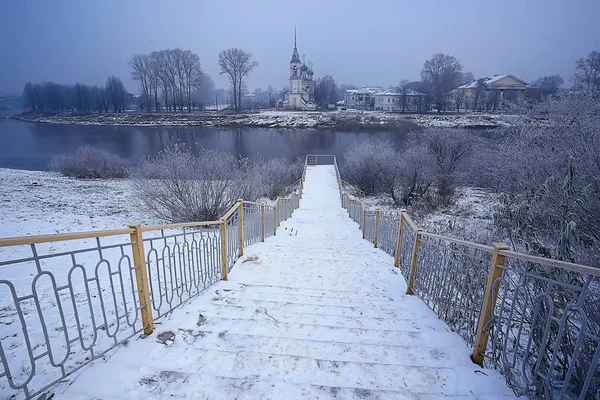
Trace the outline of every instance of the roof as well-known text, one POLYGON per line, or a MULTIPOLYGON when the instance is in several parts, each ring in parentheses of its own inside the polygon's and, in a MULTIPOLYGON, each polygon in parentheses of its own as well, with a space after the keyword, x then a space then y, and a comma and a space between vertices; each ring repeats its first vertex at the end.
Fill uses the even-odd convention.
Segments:
MULTIPOLYGON (((494 75, 490 77, 487 77, 483 78, 485 84, 488 85, 492 84, 504 78, 509 77, 510 77, 526 85, 528 84, 528 83, 518 78, 511 74, 506 74, 502 75, 494 75)), ((475 88, 477 84, 478 80, 474 80, 474 81, 468 83, 460 86, 457 88, 464 89, 475 88)))
POLYGON ((384 89, 380 87, 363 87, 363 88, 347 90, 346 91, 347 94, 367 94, 372 95, 379 92, 383 91, 384 89))
MULTIPOLYGON (((375 93, 375 96, 394 96, 399 97, 404 96, 404 93, 398 91, 394 89, 387 89, 389 90, 382 91, 375 93)), ((409 88, 410 89, 406 89, 406 95, 409 96, 424 96, 426 95, 422 93, 409 88)))

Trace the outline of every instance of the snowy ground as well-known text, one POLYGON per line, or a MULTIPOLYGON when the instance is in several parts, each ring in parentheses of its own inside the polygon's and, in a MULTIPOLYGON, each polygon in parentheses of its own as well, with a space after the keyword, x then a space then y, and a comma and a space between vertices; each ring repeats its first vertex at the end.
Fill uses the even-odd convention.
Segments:
POLYGON ((289 221, 283 223, 276 236, 246 248, 244 257, 237 262, 227 282, 220 282, 211 289, 159 321, 154 334, 143 339, 133 340, 55 388, 56 398, 85 399, 174 398, 213 399, 248 398, 280 399, 284 398, 413 399, 461 398, 482 399, 514 398, 497 372, 479 368, 469 360, 470 348, 417 298, 405 295, 405 282, 393 266, 393 259, 361 238, 359 230, 339 204, 335 174, 331 167, 310 167, 301 206, 289 221))
MULTIPOLYGON (((408 213, 417 225, 427 231, 464 240, 487 244, 499 239, 494 231, 493 220, 494 208, 497 204, 498 195, 486 190, 467 187, 457 188, 454 204, 431 211, 426 211, 419 209, 409 208, 408 213)), ((395 206, 389 196, 370 196, 363 199, 368 209, 394 210, 402 208, 395 206)))
POLYGON ((389 113, 378 111, 341 110, 326 112, 312 112, 270 110, 251 113, 219 113, 211 112, 159 114, 151 114, 131 112, 119 114, 88 114, 66 113, 54 115, 44 114, 26 114, 16 118, 34 122, 61 124, 140 126, 193 126, 216 127, 245 127, 302 129, 306 128, 319 129, 361 130, 359 129, 384 130, 402 128, 406 130, 415 127, 493 128, 509 126, 519 118, 514 116, 501 114, 470 113, 464 114, 411 114, 389 113))
POLYGON ((0 168, 0 206, 2 210, 0 214, 0 237, 7 237, 121 228, 126 227, 128 223, 136 221, 146 224, 153 224, 159 222, 143 212, 138 201, 134 196, 127 180, 80 180, 61 176, 57 173, 49 172, 16 170, 0 168))

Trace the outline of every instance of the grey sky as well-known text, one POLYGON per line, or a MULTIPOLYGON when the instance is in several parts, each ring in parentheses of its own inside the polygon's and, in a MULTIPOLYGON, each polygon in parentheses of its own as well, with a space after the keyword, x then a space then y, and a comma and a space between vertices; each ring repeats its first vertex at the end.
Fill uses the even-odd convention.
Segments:
POLYGON ((217 54, 225 48, 238 47, 252 53, 259 65, 248 80, 250 89, 272 85, 279 90, 287 84, 288 67, 293 47, 293 27, 297 24, 299 52, 313 62, 316 76, 332 74, 338 83, 389 86, 403 79, 418 80, 423 62, 437 52, 454 55, 462 62, 465 71, 472 71, 476 77, 494 74, 510 73, 529 81, 541 76, 558 73, 569 84, 576 59, 600 48, 600 0, 415 1, 393 0, 366 1, 336 0, 306 0, 302 1, 264 0, 201 1, 115 0, 0 0, 0 93, 20 93, 25 82, 50 80, 62 83, 102 84, 108 75, 114 74, 123 78, 129 91, 138 92, 136 85, 131 81, 127 61, 132 54, 177 47, 191 50, 199 55, 205 72, 211 75, 217 87, 228 87, 226 78, 218 75, 217 54))

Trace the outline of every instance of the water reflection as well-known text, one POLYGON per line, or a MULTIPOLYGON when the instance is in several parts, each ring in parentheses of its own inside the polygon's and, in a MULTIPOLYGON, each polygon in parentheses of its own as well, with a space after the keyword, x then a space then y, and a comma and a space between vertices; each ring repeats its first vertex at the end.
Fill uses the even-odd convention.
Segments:
POLYGON ((12 120, 1 120, 0 125, 0 167, 7 167, 38 170, 47 170, 51 158, 58 154, 73 152, 82 145, 90 145, 115 153, 136 163, 146 156, 154 154, 163 149, 172 141, 179 141, 196 149, 200 147, 228 151, 244 156, 260 155, 268 158, 279 157, 301 157, 308 153, 335 154, 341 160, 347 147, 353 142, 371 139, 381 139, 390 141, 399 147, 406 139, 406 132, 357 132, 306 130, 248 129, 224 129, 189 127, 117 127, 35 124, 12 120))

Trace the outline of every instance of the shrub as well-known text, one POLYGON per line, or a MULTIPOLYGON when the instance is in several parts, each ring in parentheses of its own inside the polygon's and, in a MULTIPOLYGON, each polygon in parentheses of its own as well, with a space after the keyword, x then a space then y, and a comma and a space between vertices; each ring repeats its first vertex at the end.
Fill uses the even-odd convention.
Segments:
POLYGON ((188 222, 218 220, 239 198, 253 202, 259 197, 274 193, 274 198, 284 188, 301 177, 302 165, 297 162, 291 163, 278 159, 266 161, 258 158, 239 158, 228 152, 202 149, 195 155, 191 149, 179 144, 172 144, 155 156, 144 160, 133 172, 133 183, 142 201, 155 217, 171 222, 188 222))
POLYGON ((51 161, 50 168, 66 176, 80 178, 92 179, 97 178, 105 179, 112 178, 125 178, 128 174, 129 162, 119 156, 91 146, 82 146, 76 150, 75 154, 65 154, 54 157, 51 161))
POLYGON ((263 195, 273 199, 282 194, 284 190, 295 182, 301 177, 304 163, 302 159, 296 159, 295 161, 291 162, 285 159, 269 159, 264 162, 262 166, 263 188, 263 195))

